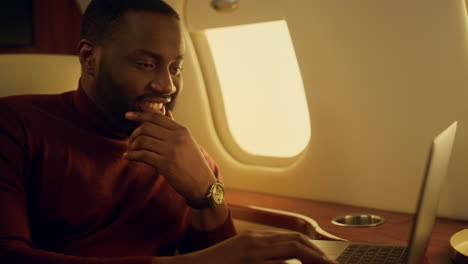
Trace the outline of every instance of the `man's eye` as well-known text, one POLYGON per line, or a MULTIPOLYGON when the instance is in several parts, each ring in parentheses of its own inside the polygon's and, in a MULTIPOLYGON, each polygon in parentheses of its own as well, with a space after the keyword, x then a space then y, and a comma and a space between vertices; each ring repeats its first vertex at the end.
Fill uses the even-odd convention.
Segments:
POLYGON ((142 62, 136 62, 135 64, 137 68, 144 70, 153 70, 155 67, 155 65, 150 63, 142 62))
POLYGON ((171 70, 171 74, 176 75, 180 75, 181 71, 182 71, 182 67, 172 67, 171 70))

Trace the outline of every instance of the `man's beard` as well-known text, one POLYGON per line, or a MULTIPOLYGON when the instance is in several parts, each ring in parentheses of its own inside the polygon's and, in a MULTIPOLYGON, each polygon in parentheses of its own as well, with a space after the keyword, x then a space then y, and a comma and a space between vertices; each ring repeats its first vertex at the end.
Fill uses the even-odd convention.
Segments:
MULTIPOLYGON (((138 103, 149 97, 157 97, 162 95, 154 94, 147 94, 137 97, 133 103, 129 101, 130 98, 122 92, 125 88, 113 82, 111 75, 107 72, 102 70, 96 79, 96 94, 98 106, 105 115, 113 129, 119 132, 123 132, 129 137, 133 131, 142 124, 125 119, 125 113, 131 111, 142 111, 137 108, 138 103)), ((172 101, 165 105, 166 111, 171 111, 174 109, 176 102, 177 92, 176 95, 172 97, 172 101)), ((104 69, 102 65, 100 69, 104 69)))
POLYGON ((124 89, 113 81, 109 73, 101 71, 96 79, 96 96, 98 106, 104 114, 109 122, 113 130, 125 133, 128 137, 141 124, 125 119, 125 113, 131 111, 137 111, 135 104, 130 103, 128 97, 122 93, 124 89))

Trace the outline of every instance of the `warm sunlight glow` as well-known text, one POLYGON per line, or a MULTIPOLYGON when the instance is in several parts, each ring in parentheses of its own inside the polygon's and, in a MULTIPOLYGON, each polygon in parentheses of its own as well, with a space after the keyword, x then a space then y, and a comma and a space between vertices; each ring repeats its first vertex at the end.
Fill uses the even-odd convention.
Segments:
POLYGON ((206 34, 214 60, 223 96, 228 125, 235 140, 242 149, 249 153, 262 156, 289 157, 299 154, 306 146, 310 138, 310 128, 309 115, 300 71, 287 25, 284 20, 264 23, 221 28, 207 30, 206 34))

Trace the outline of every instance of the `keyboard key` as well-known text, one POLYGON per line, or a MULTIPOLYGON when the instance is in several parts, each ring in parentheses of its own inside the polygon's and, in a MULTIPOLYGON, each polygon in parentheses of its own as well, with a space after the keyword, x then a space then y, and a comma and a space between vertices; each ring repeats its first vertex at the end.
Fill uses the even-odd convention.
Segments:
POLYGON ((343 252, 337 259, 338 263, 343 264, 404 264, 407 254, 407 250, 405 247, 397 246, 380 246, 368 245, 352 244, 347 247, 343 252))

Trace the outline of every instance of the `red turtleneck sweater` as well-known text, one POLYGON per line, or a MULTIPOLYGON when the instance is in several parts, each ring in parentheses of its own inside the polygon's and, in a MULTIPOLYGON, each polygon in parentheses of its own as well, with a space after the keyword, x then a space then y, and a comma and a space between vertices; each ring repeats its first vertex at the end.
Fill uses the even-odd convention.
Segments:
MULTIPOLYGON (((153 256, 172 255, 177 247, 184 253, 212 245, 234 235, 235 230, 231 217, 217 230, 208 232, 191 229, 190 210, 182 196, 178 194, 154 168, 143 163, 129 161, 121 157, 126 148, 127 138, 110 130, 102 114, 80 87, 78 90, 56 95, 34 95, 0 98, 0 263, 45 264, 108 264, 150 264, 153 256)), ((205 153, 207 159, 215 174, 219 176, 213 160, 205 153)))

